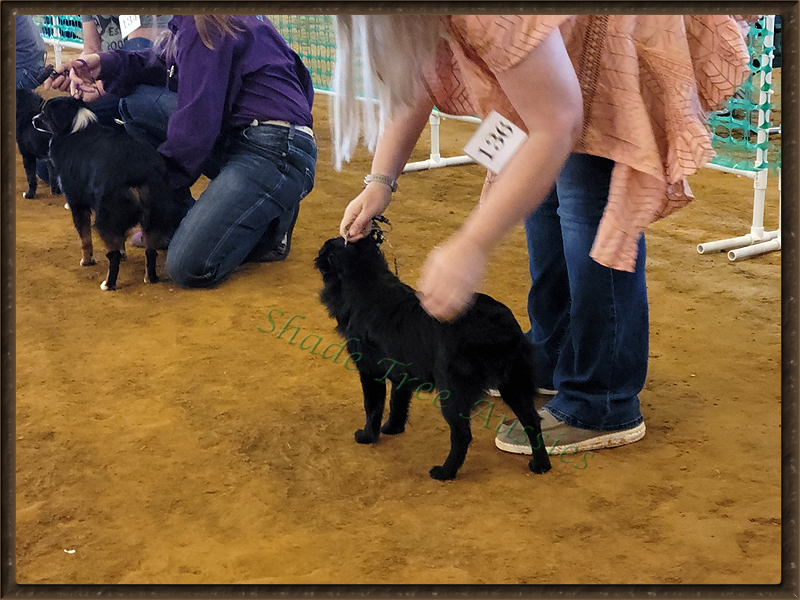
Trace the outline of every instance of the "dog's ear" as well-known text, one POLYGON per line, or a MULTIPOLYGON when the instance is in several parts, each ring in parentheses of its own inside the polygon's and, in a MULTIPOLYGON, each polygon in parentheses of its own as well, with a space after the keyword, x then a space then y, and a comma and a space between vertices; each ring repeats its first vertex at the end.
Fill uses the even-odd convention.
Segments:
POLYGON ((49 100, 45 104, 42 112, 43 119, 53 133, 73 133, 81 129, 85 128, 88 124, 97 120, 96 115, 90 111, 82 101, 69 97, 60 97, 49 100))

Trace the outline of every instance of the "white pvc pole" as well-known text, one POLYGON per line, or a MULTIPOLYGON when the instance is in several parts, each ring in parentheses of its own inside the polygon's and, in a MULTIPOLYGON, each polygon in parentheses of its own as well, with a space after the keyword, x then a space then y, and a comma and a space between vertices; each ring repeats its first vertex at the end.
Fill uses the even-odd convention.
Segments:
POLYGON ((465 156, 448 157, 440 158, 437 162, 430 159, 409 163, 404 168, 403 172, 405 173, 414 171, 425 170, 444 167, 471 164, 476 163, 471 157, 464 155, 465 156))
POLYGON ((756 175, 756 172, 747 170, 733 168, 720 165, 713 163, 709 163, 705 165, 705 169, 706 168, 740 176, 747 177, 751 179, 754 179, 756 175))
POLYGON ((727 255, 730 261, 735 261, 770 252, 776 251, 781 249, 781 244, 778 238, 778 232, 771 232, 768 237, 763 238, 767 241, 763 241, 745 247, 736 249, 729 251, 727 255))
POLYGON ((750 234, 747 235, 716 241, 698 244, 697 247, 698 254, 707 254, 715 252, 725 252, 731 249, 750 245, 760 240, 758 240, 750 234))
POLYGON ((440 153, 439 136, 440 119, 438 115, 432 112, 429 118, 429 122, 431 131, 431 145, 430 160, 438 163, 441 157, 440 153))
POLYGON ((778 177, 779 205, 779 223, 778 230, 766 233, 764 236, 764 241, 728 252, 728 256, 729 260, 734 261, 770 252, 781 250, 782 237, 781 233, 782 225, 782 201, 781 178, 781 171, 779 168, 778 177))

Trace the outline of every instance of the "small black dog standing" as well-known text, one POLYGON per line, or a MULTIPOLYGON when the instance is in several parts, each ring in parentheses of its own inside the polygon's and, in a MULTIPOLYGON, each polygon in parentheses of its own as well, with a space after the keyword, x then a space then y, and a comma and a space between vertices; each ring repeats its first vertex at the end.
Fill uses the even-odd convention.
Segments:
POLYGON ((168 241, 183 217, 184 209, 173 201, 167 182, 166 166, 162 157, 154 148, 128 135, 97 123, 96 117, 82 101, 69 97, 57 97, 46 102, 41 113, 34 120, 34 125, 51 133, 50 156, 60 177, 63 191, 72 213, 73 221, 81 240, 82 255, 81 266, 94 265, 91 229, 91 213, 95 213, 95 227, 106 245, 109 268, 107 278, 100 287, 104 290, 114 290, 128 230, 141 224, 146 251, 146 282, 158 283, 156 269, 157 247, 168 241))
POLYGON ((478 294, 473 305, 453 322, 439 322, 424 311, 414 291, 391 273, 380 249, 378 236, 374 230, 371 236, 347 245, 342 238, 329 239, 322 247, 314 264, 324 278, 320 299, 337 323, 337 331, 346 339, 349 355, 361 354, 357 364, 363 392, 367 425, 355 435, 357 443, 376 443, 381 432, 394 435, 404 431, 412 393, 420 384, 430 383, 440 392, 449 391, 446 400, 442 394, 441 409, 451 431, 450 453, 444 463, 429 470, 432 478, 440 480, 452 480, 463 463, 472 438, 469 420, 470 411, 488 389, 497 388, 506 404, 512 409, 530 440, 533 452, 529 467, 536 474, 550 470, 549 457, 541 435, 540 418, 534 408, 535 384, 533 350, 510 310, 486 294, 478 294), (381 428, 386 394, 385 379, 392 381, 389 417, 381 428), (403 365, 402 372, 392 369, 387 376, 389 360, 403 365))
POLYGON ((23 194, 24 198, 31 199, 35 198, 38 186, 36 169, 38 160, 46 160, 48 168, 48 182, 52 194, 56 195, 61 193, 56 172, 48 157, 50 137, 47 133, 38 130, 33 126, 32 119, 41 112, 44 101, 41 96, 33 91, 25 89, 16 89, 16 140, 19 151, 22 157, 28 188, 23 194))

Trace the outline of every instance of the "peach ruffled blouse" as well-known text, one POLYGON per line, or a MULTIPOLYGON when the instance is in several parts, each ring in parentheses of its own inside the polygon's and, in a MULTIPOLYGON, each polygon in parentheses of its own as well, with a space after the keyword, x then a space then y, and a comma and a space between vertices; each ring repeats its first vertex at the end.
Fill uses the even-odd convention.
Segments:
MULTIPOLYGON (((693 197, 685 179, 715 156, 705 122, 706 114, 732 95, 749 74, 749 53, 737 18, 724 15, 583 15, 575 16, 512 15, 490 16, 452 15, 443 18, 451 40, 440 45, 435 65, 424 77, 438 109, 448 114, 487 116, 493 109, 525 128, 521 120, 502 91, 494 74, 512 67, 556 27, 561 31, 583 93, 584 123, 581 138, 574 150, 614 160, 609 199, 590 254, 597 262, 611 268, 633 271, 639 236, 649 224, 686 205, 693 197)), ((493 176, 489 173, 482 195, 491 187, 493 176)))

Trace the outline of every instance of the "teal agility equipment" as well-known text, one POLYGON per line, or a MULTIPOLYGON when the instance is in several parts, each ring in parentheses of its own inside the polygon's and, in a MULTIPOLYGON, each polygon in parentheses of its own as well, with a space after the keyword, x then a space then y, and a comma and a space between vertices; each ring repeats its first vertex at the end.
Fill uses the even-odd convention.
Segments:
POLYGON ((770 121, 773 90, 772 86, 775 16, 769 15, 760 19, 751 26, 748 38, 751 60, 751 74, 734 96, 728 101, 725 108, 712 114, 709 119, 713 146, 718 155, 706 166, 710 168, 752 178, 754 183, 753 217, 750 232, 741 236, 698 244, 697 249, 699 253, 726 252, 729 260, 734 261, 781 249, 780 203, 778 229, 767 231, 764 226, 764 210, 769 170, 777 170, 780 199, 780 128, 771 128, 770 121), (770 141, 770 133, 778 134, 776 142, 770 141), (770 163, 768 159, 771 153, 777 157, 770 163))

